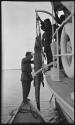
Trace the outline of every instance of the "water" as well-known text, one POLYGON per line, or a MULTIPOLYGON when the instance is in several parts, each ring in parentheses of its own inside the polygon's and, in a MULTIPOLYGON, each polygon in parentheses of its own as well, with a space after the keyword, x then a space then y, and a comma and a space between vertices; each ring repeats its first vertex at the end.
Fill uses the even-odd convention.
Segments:
MULTIPOLYGON (((20 79, 21 75, 21 71, 19 70, 3 70, 2 73, 2 86, 1 91, 2 89, 2 95, 1 100, 2 98, 1 104, 2 102, 1 108, 2 112, 1 110, 1 122, 3 123, 7 123, 8 119, 9 121, 10 116, 10 112, 15 109, 17 109, 20 105, 22 101, 22 88, 20 79)), ((51 93, 47 85, 46 86, 46 81, 45 83, 45 88, 44 86, 43 88, 41 84, 41 104, 40 103, 41 107, 41 112, 43 115, 46 121, 49 122, 52 116, 51 113, 52 113, 55 118, 55 114, 53 114, 54 110, 55 105, 54 107, 53 102, 51 105, 49 102, 50 99, 52 94, 51 93)), ((31 88, 30 92, 29 97, 34 103, 34 105, 36 105, 35 100, 35 90, 33 85, 33 81, 31 84, 31 88)))
POLYGON ((14 108, 15 108, 20 105, 20 104, 22 100, 22 92, 20 78, 21 72, 18 70, 3 70, 2 73, 2 89, 1 87, 2 91, 2 102, 1 100, 2 104, 2 122, 5 123, 8 121, 9 117, 9 112, 14 108))

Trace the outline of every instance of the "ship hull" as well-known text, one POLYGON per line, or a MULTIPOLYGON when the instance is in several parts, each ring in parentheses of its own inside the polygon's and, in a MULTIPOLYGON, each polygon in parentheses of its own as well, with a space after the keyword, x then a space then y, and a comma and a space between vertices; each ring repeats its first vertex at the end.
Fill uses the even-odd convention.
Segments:
POLYGON ((55 81, 51 80, 50 74, 47 72, 47 74, 45 74, 45 76, 46 82, 50 90, 53 94, 55 97, 57 102, 61 108, 62 112, 63 112, 65 117, 66 117, 69 122, 73 123, 74 121, 74 97, 72 97, 72 94, 74 94, 74 79, 70 79, 66 77, 61 81, 55 81))

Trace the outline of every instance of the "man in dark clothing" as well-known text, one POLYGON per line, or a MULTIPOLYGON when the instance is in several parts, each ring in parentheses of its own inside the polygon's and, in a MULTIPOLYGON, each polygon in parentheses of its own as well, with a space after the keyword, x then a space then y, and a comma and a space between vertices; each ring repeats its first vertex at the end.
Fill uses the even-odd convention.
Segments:
MULTIPOLYGON (((65 19, 65 15, 64 14, 59 17, 58 16, 57 12, 58 11, 54 10, 55 14, 55 19, 57 23, 61 25, 62 23, 65 19)), ((63 27, 63 26, 59 29, 58 34, 59 32, 59 45, 60 43, 61 34, 63 27)))
MULTIPOLYGON (((42 36, 42 44, 44 48, 44 52, 46 53, 47 59, 47 63, 48 65, 51 61, 52 63, 52 53, 50 45, 52 41, 52 27, 51 23, 49 19, 45 19, 43 22, 40 18, 40 17, 37 18, 40 20, 41 24, 41 28, 44 32, 42 36)), ((50 67, 49 66, 49 68, 50 68, 50 67)))
POLYGON ((31 52, 26 52, 26 57, 22 59, 21 66, 22 73, 21 76, 22 85, 23 91, 23 102, 25 103, 29 100, 27 98, 29 94, 31 86, 31 81, 33 80, 32 77, 31 73, 32 71, 31 64, 32 64, 35 62, 30 60, 34 57, 33 56, 31 52))
MULTIPOLYGON (((54 10, 55 14, 55 19, 57 22, 57 23, 61 25, 62 23, 65 19, 65 15, 61 15, 59 18, 56 10, 54 10)), ((63 27, 63 26, 59 29, 58 33, 59 37, 58 36, 59 40, 59 47, 60 45, 61 39, 61 35, 63 27)), ((63 67, 61 59, 61 57, 59 57, 59 64, 61 70, 63 67)), ((59 53, 62 53, 60 51, 62 50, 59 50, 59 53)))

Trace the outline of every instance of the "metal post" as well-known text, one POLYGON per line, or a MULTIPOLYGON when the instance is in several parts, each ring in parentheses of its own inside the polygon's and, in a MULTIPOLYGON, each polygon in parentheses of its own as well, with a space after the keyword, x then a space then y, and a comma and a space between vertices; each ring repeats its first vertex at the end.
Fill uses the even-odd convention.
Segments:
MULTIPOLYGON (((57 32, 56 36, 57 34, 57 54, 59 54, 59 42, 58 31, 57 32)), ((57 56, 57 65, 58 77, 58 81, 59 79, 59 56, 57 56)))
MULTIPOLYGON (((74 14, 72 17, 72 33, 73 35, 72 36, 74 41, 74 14)), ((74 13, 74 3, 72 3, 72 13, 74 13)), ((73 46, 72 51, 74 54, 74 48, 73 46)))
POLYGON ((37 36, 37 11, 36 13, 36 38, 37 36))
MULTIPOLYGON (((53 16, 52 18, 52 37, 54 33, 53 19, 53 16)), ((54 66, 54 58, 55 58, 53 54, 53 68, 54 66)), ((52 16, 53 14, 53 8, 54 10, 53 6, 53 2, 52 5, 52 16)), ((54 50, 54 44, 53 45, 53 52, 54 50)), ((54 39, 54 37, 52 42, 54 43, 54 39)))
POLYGON ((53 93, 49 101, 51 104, 52 98, 53 100, 54 93, 53 93))

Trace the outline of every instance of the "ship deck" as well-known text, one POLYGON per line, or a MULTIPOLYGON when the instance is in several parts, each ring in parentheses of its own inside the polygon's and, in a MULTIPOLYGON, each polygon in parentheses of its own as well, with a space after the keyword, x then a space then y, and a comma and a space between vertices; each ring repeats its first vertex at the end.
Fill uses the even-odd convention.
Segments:
POLYGON ((49 88, 52 92, 56 98, 61 107, 66 114, 74 121, 74 101, 71 97, 71 95, 74 91, 74 79, 70 79, 66 77, 61 81, 52 81, 50 76, 47 72, 47 74, 45 74, 46 81, 49 88))

